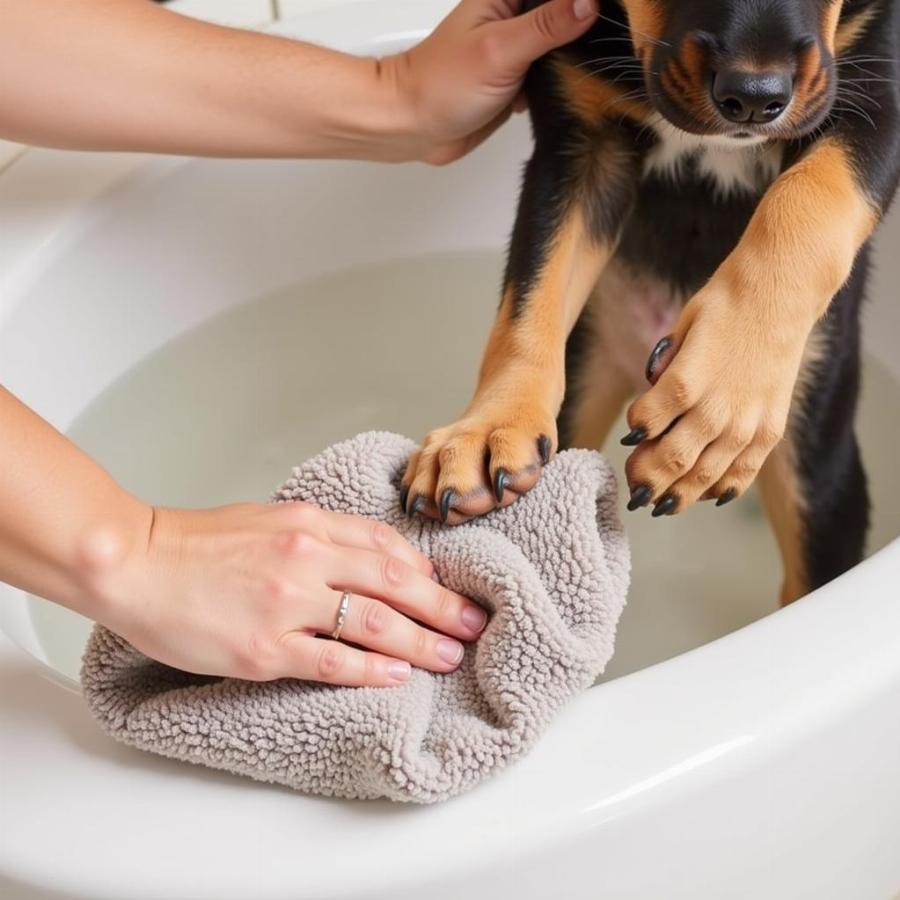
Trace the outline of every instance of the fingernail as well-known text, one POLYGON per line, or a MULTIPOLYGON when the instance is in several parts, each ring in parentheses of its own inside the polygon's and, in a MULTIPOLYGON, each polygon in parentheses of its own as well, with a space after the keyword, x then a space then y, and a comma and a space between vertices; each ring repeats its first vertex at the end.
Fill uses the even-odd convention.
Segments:
POLYGON ((400 682, 408 681, 411 675, 411 666, 408 662, 397 660, 392 660, 387 665, 387 670, 390 677, 394 680, 400 682))
POLYGON ((647 485, 639 485, 632 493, 631 498, 626 508, 632 512, 647 505, 652 497, 652 489, 647 485))
POLYGON ((442 638, 437 642, 436 649, 438 656, 447 663, 453 665, 457 665, 462 659, 464 651, 462 644, 454 640, 447 638, 442 638))
POLYGON ((624 446, 636 446, 642 442, 646 438, 647 434, 646 429, 639 427, 634 429, 621 439, 621 444, 624 446))
POLYGON ((438 584, 441 584, 441 580, 439 575, 436 570, 434 570, 431 575, 431 579, 438 584))
POLYGON ((728 488, 719 498, 716 503, 717 508, 723 506, 733 501, 737 497, 737 492, 735 488, 728 488))
POLYGON ((463 609, 461 617, 464 625, 470 630, 474 632, 481 632, 487 624, 487 615, 484 610, 479 607, 472 606, 468 606, 463 609))
POLYGON ((584 20, 590 16, 597 14, 592 0, 575 0, 573 8, 575 17, 580 20, 584 20))

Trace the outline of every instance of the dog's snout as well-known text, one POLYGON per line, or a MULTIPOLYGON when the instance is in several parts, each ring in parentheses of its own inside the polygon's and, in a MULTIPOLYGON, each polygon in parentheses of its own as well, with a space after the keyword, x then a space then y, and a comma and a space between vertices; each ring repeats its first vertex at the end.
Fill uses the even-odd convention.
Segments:
POLYGON ((725 119, 737 123, 755 123, 760 124, 772 122, 781 116, 789 105, 793 91, 793 79, 787 72, 753 72, 734 69, 716 72, 712 84, 712 95, 716 106, 725 119))

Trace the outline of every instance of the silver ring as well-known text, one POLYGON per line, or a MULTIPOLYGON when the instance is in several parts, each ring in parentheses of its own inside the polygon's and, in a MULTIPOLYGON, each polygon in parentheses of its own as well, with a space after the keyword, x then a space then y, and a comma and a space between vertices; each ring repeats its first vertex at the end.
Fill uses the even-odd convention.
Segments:
POLYGON ((344 626, 349 608, 351 593, 345 590, 341 597, 337 612, 335 627, 331 635, 332 639, 339 640, 342 630, 344 626))

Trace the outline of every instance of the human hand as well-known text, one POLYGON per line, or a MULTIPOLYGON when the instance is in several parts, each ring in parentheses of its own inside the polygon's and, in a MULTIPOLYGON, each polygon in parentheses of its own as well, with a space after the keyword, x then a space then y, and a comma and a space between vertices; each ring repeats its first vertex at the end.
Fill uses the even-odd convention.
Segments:
POLYGON ((264 681, 288 677, 348 685, 388 686, 402 684, 410 677, 410 663, 435 672, 452 672, 463 658, 462 641, 476 640, 488 619, 481 607, 435 583, 432 564, 387 525, 358 517, 327 512, 307 503, 274 505, 246 504, 201 511, 155 509, 148 541, 112 566, 104 560, 103 541, 99 541, 87 576, 91 593, 101 597, 102 622, 150 657, 186 671, 264 681), (344 590, 353 592, 340 641, 317 639, 333 631, 340 599, 344 590))
POLYGON ((458 159, 479 145, 508 118, 519 95, 529 65, 544 54, 581 36, 597 17, 596 0, 552 0, 518 16, 523 0, 463 0, 426 40, 408 51, 383 61, 410 108, 420 144, 418 156, 424 161, 439 165, 458 159))

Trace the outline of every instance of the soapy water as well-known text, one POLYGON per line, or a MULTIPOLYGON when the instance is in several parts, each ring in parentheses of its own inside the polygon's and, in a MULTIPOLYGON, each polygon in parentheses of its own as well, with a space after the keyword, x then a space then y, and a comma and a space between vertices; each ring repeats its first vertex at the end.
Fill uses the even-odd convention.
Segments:
MULTIPOLYGON (((396 431, 419 439, 431 428, 453 421, 469 401, 483 345, 496 309, 503 262, 498 254, 483 252, 398 261, 380 266, 346 270, 317 281, 292 285, 217 316, 142 360, 99 395, 72 424, 68 434, 131 491, 156 505, 199 507, 266 498, 296 464, 334 442, 369 429, 396 431)), ((623 514, 633 550, 633 578, 628 604, 619 627, 617 650, 603 680, 626 674, 715 639, 776 610, 781 575, 776 547, 753 491, 739 502, 720 509, 705 503, 675 518, 652 519, 647 511, 623 514)), ((900 386, 881 363, 866 358, 859 433, 875 503, 869 551, 880 549, 900 532, 900 484, 892 458, 900 441, 900 386)), ((32 619, 50 665, 74 679, 91 622, 38 598, 30 598, 32 619)), ((607 452, 621 474, 627 451, 612 441, 607 452)), ((628 430, 621 421, 612 431, 612 438, 628 430)))

